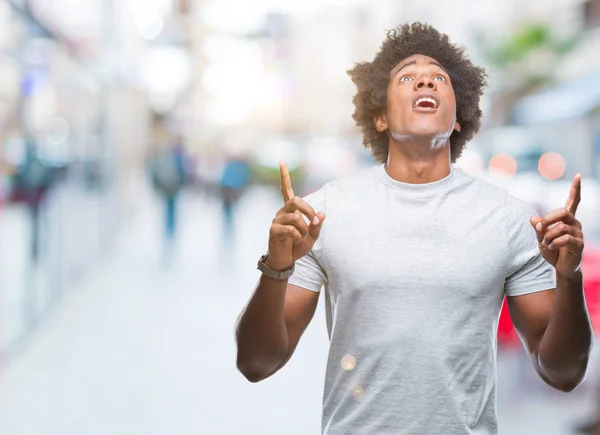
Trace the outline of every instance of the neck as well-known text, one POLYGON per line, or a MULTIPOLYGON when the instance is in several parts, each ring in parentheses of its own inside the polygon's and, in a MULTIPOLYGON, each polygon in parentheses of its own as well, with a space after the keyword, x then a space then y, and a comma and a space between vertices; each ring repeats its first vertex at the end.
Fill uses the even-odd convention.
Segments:
POLYGON ((450 139, 445 139, 443 143, 436 139, 421 140, 412 138, 409 140, 396 140, 392 138, 389 145, 389 152, 387 162, 385 166, 387 172, 390 177, 401 182, 413 184, 420 184, 436 182, 446 177, 450 174, 451 162, 450 143, 450 139))

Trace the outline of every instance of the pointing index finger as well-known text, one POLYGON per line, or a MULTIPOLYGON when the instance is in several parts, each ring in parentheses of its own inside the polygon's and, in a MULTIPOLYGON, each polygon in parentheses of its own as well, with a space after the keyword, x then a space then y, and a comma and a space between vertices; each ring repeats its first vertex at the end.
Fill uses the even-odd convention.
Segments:
POLYGON ((574 216, 576 212, 581 199, 581 174, 576 174, 573 180, 570 190, 569 196, 566 203, 565 208, 570 211, 574 216))
POLYGON ((295 196, 292 188, 290 176, 289 175, 289 171, 285 163, 281 162, 279 163, 280 171, 280 187, 283 198, 286 203, 290 200, 295 196))

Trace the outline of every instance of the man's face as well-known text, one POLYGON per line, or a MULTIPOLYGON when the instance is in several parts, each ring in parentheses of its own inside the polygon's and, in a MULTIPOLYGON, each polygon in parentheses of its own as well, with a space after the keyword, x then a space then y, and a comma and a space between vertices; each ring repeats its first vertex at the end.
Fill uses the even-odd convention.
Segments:
POLYGON ((413 138, 447 139, 455 128, 459 131, 460 127, 456 121, 456 103, 455 94, 449 76, 434 58, 416 54, 405 59, 392 69, 388 86, 387 107, 386 113, 377 115, 374 120, 378 131, 388 130, 392 137, 398 140, 413 138))

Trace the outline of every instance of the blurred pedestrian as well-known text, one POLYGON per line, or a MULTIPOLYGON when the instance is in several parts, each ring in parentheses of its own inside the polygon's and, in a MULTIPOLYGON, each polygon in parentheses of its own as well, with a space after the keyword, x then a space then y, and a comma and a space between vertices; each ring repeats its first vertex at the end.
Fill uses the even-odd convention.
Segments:
POLYGON ((480 99, 487 79, 484 70, 473 65, 462 48, 430 26, 417 23, 390 31, 373 61, 357 64, 349 73, 357 88, 354 117, 379 164, 329 183, 304 198, 295 197, 286 165, 280 164, 283 205, 271 223, 267 252, 257 260, 261 278, 237 323, 237 367, 251 383, 267 379, 287 364, 314 314, 323 287, 330 344, 323 401, 322 428, 323 434, 497 434, 496 387, 497 325, 503 299, 507 295, 509 312, 541 379, 557 389, 568 393, 584 380, 592 344, 592 330, 583 294, 581 270, 583 234, 575 214, 580 201, 581 177, 575 176, 564 207, 539 217, 531 205, 512 196, 507 190, 469 174, 455 165, 465 145, 481 127, 480 99))
MULTIPOLYGON (((17 169, 13 177, 13 195, 26 204, 29 216, 30 234, 29 259, 31 267, 33 273, 40 262, 40 247, 41 241, 42 211, 48 192, 51 187, 53 178, 53 170, 39 155, 36 139, 30 136, 25 138, 25 154, 23 162, 17 169)), ((25 322, 28 328, 33 328, 37 321, 37 296, 35 288, 31 285, 32 281, 28 281, 30 285, 26 287, 23 299, 23 311, 25 322)))
POLYGON ((175 240, 177 229, 177 205, 179 193, 184 186, 186 181, 186 174, 184 148, 183 138, 179 135, 173 142, 158 150, 153 156, 151 160, 151 172, 153 185, 162 198, 164 206, 164 237, 166 250, 170 251, 175 240))
POLYGON ((226 161, 223 170, 220 181, 220 189, 225 231, 226 235, 232 235, 234 230, 234 214, 236 206, 250 182, 250 169, 246 160, 240 157, 232 157, 226 161))
POLYGON ((37 264, 39 257, 40 243, 41 209, 52 182, 52 169, 39 155, 35 138, 30 136, 25 139, 25 155, 23 163, 18 167, 14 177, 14 187, 16 196, 23 200, 27 206, 30 217, 31 238, 30 245, 30 258, 33 265, 37 264))

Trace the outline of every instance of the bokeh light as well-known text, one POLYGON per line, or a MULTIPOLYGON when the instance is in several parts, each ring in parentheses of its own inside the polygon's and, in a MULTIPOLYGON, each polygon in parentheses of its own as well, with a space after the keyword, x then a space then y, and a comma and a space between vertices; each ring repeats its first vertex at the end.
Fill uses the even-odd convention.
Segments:
POLYGON ((498 175, 509 176, 513 176, 516 174, 518 166, 515 158, 509 154, 500 153, 493 156, 490 160, 489 165, 489 169, 490 173, 498 175))
POLYGON ((64 119, 59 117, 55 117, 50 120, 48 124, 46 133, 48 141, 54 144, 61 144, 68 139, 69 135, 69 123, 64 119))
POLYGON ((484 163, 483 159, 479 153, 475 151, 469 149, 465 149, 462 155, 458 161, 457 160, 456 166, 462 169, 466 172, 472 175, 479 175, 483 172, 484 168, 484 163))
POLYGON ((356 366, 356 358, 352 355, 348 355, 350 354, 344 356, 341 360, 341 364, 343 369, 347 371, 349 371, 353 370, 356 366))
POLYGON ((561 154, 554 152, 548 152, 540 157, 538 165, 538 169, 541 176, 546 179, 552 181, 558 180, 565 174, 566 168, 566 162, 564 158, 561 154))
POLYGON ((352 396, 353 400, 357 401, 361 401, 364 399, 365 395, 365 391, 363 385, 359 383, 355 385, 352 389, 352 396))

